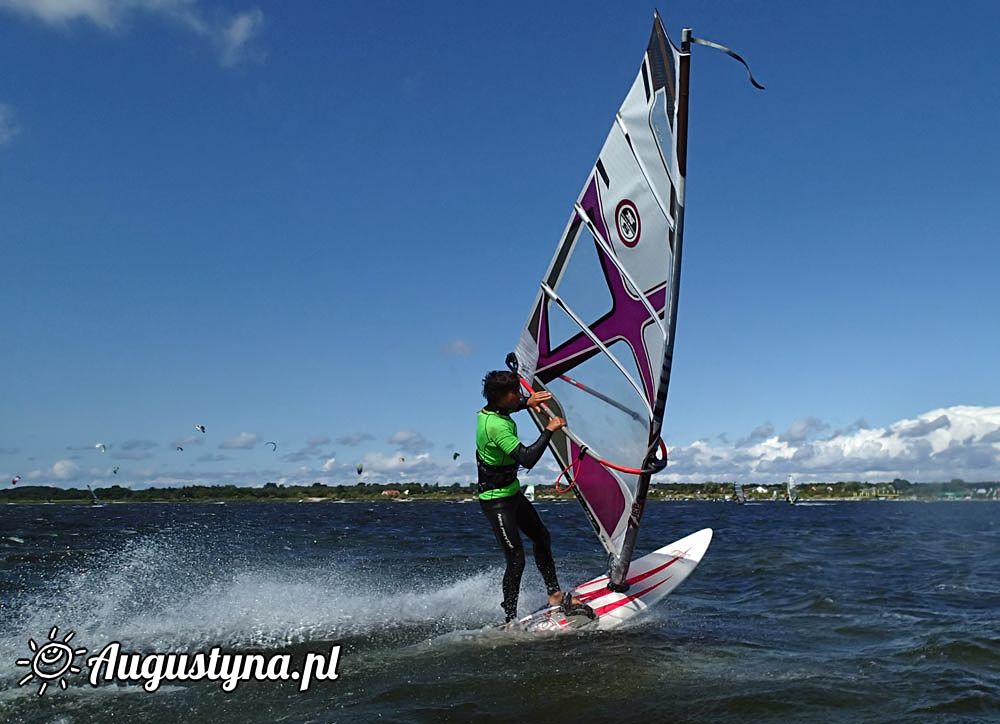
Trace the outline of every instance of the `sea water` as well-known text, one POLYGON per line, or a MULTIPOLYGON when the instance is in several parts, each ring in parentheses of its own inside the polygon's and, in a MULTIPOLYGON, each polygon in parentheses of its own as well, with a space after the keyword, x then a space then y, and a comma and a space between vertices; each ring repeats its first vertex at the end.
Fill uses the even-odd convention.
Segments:
MULTIPOLYGON (((500 620, 502 555, 477 503, 205 504, 14 505, 0 507, 0 722, 286 722, 577 721, 768 722, 1000 722, 1000 505, 993 503, 841 503, 819 506, 649 503, 636 553, 640 555, 706 526, 716 535, 700 567, 673 594, 623 630, 542 636, 506 634, 487 628, 500 620), (73 631, 71 644, 95 654, 115 641, 123 651, 145 654, 206 654, 211 650, 276 658, 337 653, 335 677, 312 681, 305 691, 296 680, 245 680, 228 689, 217 680, 164 681, 151 693, 138 681, 101 681, 91 686, 83 654, 75 661, 82 672, 68 674, 39 695, 39 678, 18 686, 30 668, 15 662, 32 658, 29 638, 42 647, 55 626, 57 640, 73 631)), ((603 572, 606 562, 576 502, 535 502, 552 535, 560 582, 567 587, 603 572)), ((522 586, 521 614, 544 603, 544 589, 526 541, 528 561, 522 586)))

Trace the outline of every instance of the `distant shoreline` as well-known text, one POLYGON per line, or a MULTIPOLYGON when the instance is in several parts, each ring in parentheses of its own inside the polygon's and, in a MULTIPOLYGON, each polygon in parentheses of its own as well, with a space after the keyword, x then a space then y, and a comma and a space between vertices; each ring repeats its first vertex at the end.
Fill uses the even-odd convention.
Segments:
MULTIPOLYGON (((388 498, 384 497, 362 498, 316 498, 312 499, 254 498, 199 499, 195 500, 171 499, 104 500, 96 504, 81 500, 65 499, 46 501, 28 500, 2 501, 7 505, 50 505, 101 506, 131 504, 194 504, 198 505, 241 504, 347 504, 376 503, 380 504, 449 502, 454 503, 466 503, 479 502, 475 498, 416 496, 408 498, 388 498)), ((998 503, 1000 500, 981 498, 956 498, 898 497, 890 498, 853 497, 849 498, 817 498, 801 499, 791 507, 805 503, 930 503, 934 502, 951 503, 998 503)), ((722 504, 738 507, 734 501, 721 498, 693 497, 649 498, 647 502, 660 503, 692 502, 722 504)), ((536 496, 535 503, 555 503, 576 502, 575 498, 569 495, 554 497, 536 496)), ((789 505, 785 500, 747 500, 748 504, 789 505)))
MULTIPOLYGON (((270 482, 260 486, 238 485, 191 485, 134 489, 121 485, 80 489, 43 485, 26 485, 0 490, 0 503, 37 504, 119 504, 127 502, 186 503, 329 503, 477 502, 473 486, 456 482, 447 486, 411 481, 403 483, 377 483, 288 485, 270 482)), ((846 502, 931 501, 1000 501, 1000 482, 968 482, 958 479, 940 483, 912 483, 900 478, 889 482, 840 481, 833 483, 803 483, 794 488, 798 504, 846 502)), ((714 502, 735 505, 736 484, 732 482, 707 481, 701 484, 675 483, 651 486, 646 499, 650 502, 714 502)), ((743 485, 743 491, 749 504, 774 503, 787 504, 787 484, 743 485)), ((554 485, 534 484, 535 501, 559 502, 577 499, 571 492, 558 493, 554 485)))

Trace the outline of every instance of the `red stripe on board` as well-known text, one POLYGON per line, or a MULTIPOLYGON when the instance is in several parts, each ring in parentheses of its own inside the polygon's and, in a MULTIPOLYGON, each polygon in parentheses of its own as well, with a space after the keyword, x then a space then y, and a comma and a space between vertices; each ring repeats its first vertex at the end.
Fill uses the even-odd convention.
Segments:
MULTIPOLYGON (((637 575, 625 581, 629 586, 642 581, 652 576, 668 567, 684 557, 692 549, 690 547, 667 562, 658 567, 637 575)), ((576 595, 582 600, 587 601, 607 594, 607 589, 600 589, 600 590, 576 595)), ((608 579, 607 575, 585 584, 581 584, 581 588, 608 579)))
POLYGON ((599 617, 607 614, 631 602, 655 589, 673 577, 669 576, 638 593, 595 609, 595 612, 599 617))

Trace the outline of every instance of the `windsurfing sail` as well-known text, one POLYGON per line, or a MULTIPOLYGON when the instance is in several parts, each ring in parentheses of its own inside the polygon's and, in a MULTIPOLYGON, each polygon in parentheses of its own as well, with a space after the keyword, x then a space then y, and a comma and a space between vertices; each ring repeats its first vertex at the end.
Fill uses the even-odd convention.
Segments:
POLYGON ((786 501, 791 504, 795 504, 797 502, 798 498, 796 491, 796 484, 792 475, 789 475, 786 481, 786 501))
POLYGON ((691 42, 705 44, 685 29, 679 49, 670 40, 657 13, 641 65, 572 210, 514 352, 507 359, 527 391, 548 390, 554 399, 530 415, 541 430, 551 415, 563 417, 568 425, 551 436, 550 447, 609 556, 609 587, 623 591, 652 474, 666 467, 666 450, 661 435, 673 355, 681 264, 687 148, 688 83, 691 42))
POLYGON ((738 482, 734 482, 734 499, 737 504, 743 505, 746 501, 746 497, 743 485, 738 482))
POLYGON ((534 502, 535 498, 535 486, 532 484, 530 484, 525 487, 524 494, 526 499, 531 502, 534 502))

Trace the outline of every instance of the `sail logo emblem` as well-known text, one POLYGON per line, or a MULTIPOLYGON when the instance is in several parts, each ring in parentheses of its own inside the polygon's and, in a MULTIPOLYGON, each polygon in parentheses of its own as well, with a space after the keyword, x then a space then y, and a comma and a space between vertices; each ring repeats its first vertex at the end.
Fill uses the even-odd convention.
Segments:
POLYGON ((630 248, 635 247, 639 241, 641 229, 641 223, 637 208, 634 202, 629 199, 623 199, 618 205, 615 212, 616 224, 619 237, 623 244, 630 248))

